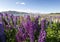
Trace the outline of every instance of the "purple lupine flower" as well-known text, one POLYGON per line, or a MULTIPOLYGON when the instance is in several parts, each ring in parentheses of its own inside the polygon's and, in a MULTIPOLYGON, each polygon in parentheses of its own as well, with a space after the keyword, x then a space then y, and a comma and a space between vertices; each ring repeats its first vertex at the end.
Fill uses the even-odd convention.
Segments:
POLYGON ((8 17, 9 23, 11 18, 9 14, 8 13, 8 17))
POLYGON ((17 23, 16 21, 17 25, 20 25, 20 16, 15 17, 17 18, 17 23))
POLYGON ((13 25, 13 23, 14 15, 12 14, 11 13, 11 19, 13 25))
POLYGON ((7 13, 4 13, 5 15, 6 20, 8 18, 8 14, 7 13))
POLYGON ((4 13, 3 14, 3 19, 5 20, 6 17, 4 13))
POLYGON ((26 17, 25 16, 26 20, 26 21, 22 21, 22 23, 25 29, 26 33, 29 33, 29 28, 30 30, 29 26, 29 19, 30 21, 29 17, 30 19, 29 15, 28 18, 26 17), (28 20, 27 20, 27 19, 28 19, 28 20))
POLYGON ((6 37, 4 32, 4 28, 3 24, 0 24, 0 42, 6 42, 6 37))
POLYGON ((12 14, 11 13, 10 17, 13 23, 13 21, 14 15, 12 14))
POLYGON ((39 26, 38 25, 39 21, 38 21, 40 17, 40 16, 36 17, 35 18, 35 19, 33 23, 34 25, 34 29, 38 31, 39 30, 39 26))
POLYGON ((45 25, 46 20, 45 19, 41 21, 41 29, 40 34, 38 40, 38 42, 45 42, 46 36, 45 25))
POLYGON ((15 15, 13 18, 14 18, 13 21, 14 26, 16 29, 16 24, 17 20, 15 15))
POLYGON ((8 24, 8 14, 4 13, 3 14, 3 20, 6 25, 8 24))
POLYGON ((6 42, 6 38, 5 34, 1 33, 0 34, 0 42, 6 42))
POLYGON ((26 21, 22 21, 22 24, 25 30, 25 32, 29 33, 29 28, 27 27, 30 27, 26 25, 28 25, 26 21))
POLYGON ((27 20, 22 22, 24 23, 22 23, 24 27, 26 32, 30 39, 30 42, 34 42, 34 26, 30 18, 30 16, 27 16, 26 19, 27 20))
POLYGON ((29 25, 30 29, 29 32, 30 42, 34 42, 34 29, 32 23, 30 23, 30 27, 29 25))
POLYGON ((9 26, 10 20, 11 18, 9 14, 6 14, 6 20, 9 26))
POLYGON ((38 42, 45 42, 46 36, 46 32, 44 31, 40 31, 40 33, 39 37, 38 42))
POLYGON ((16 35, 17 42, 22 42, 26 39, 26 35, 27 34, 23 33, 23 28, 19 28, 19 30, 16 35))
POLYGON ((27 16, 27 24, 29 31, 30 42, 34 42, 34 26, 30 18, 30 16, 27 16))
POLYGON ((43 31, 45 27, 46 19, 43 19, 41 22, 41 29, 43 29, 43 31))
POLYGON ((11 18, 13 19, 13 14, 11 14, 11 18))
POLYGON ((0 42, 6 42, 6 39, 4 31, 4 27, 2 23, 2 14, 0 14, 0 42))
POLYGON ((2 20, 2 13, 0 13, 0 31, 3 32, 4 32, 3 22, 2 24, 3 21, 2 20))
POLYGON ((1 16, 3 16, 3 13, 0 13, 1 16))
POLYGON ((3 34, 4 30, 3 24, 0 24, 0 32, 2 32, 3 34))

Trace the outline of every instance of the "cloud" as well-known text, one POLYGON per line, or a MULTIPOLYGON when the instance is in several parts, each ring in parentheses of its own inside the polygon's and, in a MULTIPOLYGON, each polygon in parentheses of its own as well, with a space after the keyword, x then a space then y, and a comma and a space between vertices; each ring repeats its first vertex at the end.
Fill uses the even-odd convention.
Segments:
POLYGON ((24 4, 22 5, 26 4, 23 2, 19 4, 24 4))
POLYGON ((16 2, 17 5, 25 5, 25 3, 23 2, 16 2))

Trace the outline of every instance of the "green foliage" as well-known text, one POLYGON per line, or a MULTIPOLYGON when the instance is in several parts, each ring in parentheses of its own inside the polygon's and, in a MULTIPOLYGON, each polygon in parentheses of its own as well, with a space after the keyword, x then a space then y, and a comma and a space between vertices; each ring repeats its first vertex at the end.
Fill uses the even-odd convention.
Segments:
POLYGON ((5 29, 6 38, 6 42, 16 42, 15 36, 16 34, 16 29, 13 28, 11 31, 10 28, 7 32, 5 29))
POLYGON ((52 27, 51 29, 48 25, 48 28, 46 30, 47 33, 46 42, 60 42, 59 38, 60 40, 60 23, 54 23, 53 22, 52 27))

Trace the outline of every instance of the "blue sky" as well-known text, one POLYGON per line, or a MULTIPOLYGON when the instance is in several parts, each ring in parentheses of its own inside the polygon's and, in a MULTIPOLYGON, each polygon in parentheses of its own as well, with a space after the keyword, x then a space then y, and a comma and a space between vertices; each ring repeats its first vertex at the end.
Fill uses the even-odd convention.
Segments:
POLYGON ((19 11, 28 12, 41 13, 47 13, 56 12, 60 12, 60 0, 0 0, 0 11, 5 11, 12 10, 19 11))

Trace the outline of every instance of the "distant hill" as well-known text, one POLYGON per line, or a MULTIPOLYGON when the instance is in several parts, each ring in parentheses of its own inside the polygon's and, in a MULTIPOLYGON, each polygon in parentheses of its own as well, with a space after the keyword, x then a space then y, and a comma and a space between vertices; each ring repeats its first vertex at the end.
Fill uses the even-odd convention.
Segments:
POLYGON ((4 11, 0 13, 2 13, 13 14, 30 14, 26 12, 21 12, 15 11, 4 11))
POLYGON ((4 12, 0 12, 0 13, 4 13, 11 14, 19 16, 20 15, 38 15, 40 13, 32 13, 24 12, 12 11, 2 11, 4 12))
POLYGON ((46 14, 34 13, 23 12, 13 11, 2 11, 4 12, 0 12, 1 13, 13 14, 18 16, 21 15, 32 15, 30 14, 34 15, 38 16, 36 15, 42 15, 40 16, 45 15, 43 16, 47 15, 51 15, 55 16, 56 15, 60 15, 60 13, 50 13, 46 14))
POLYGON ((52 14, 60 14, 60 13, 49 13, 52 14))

